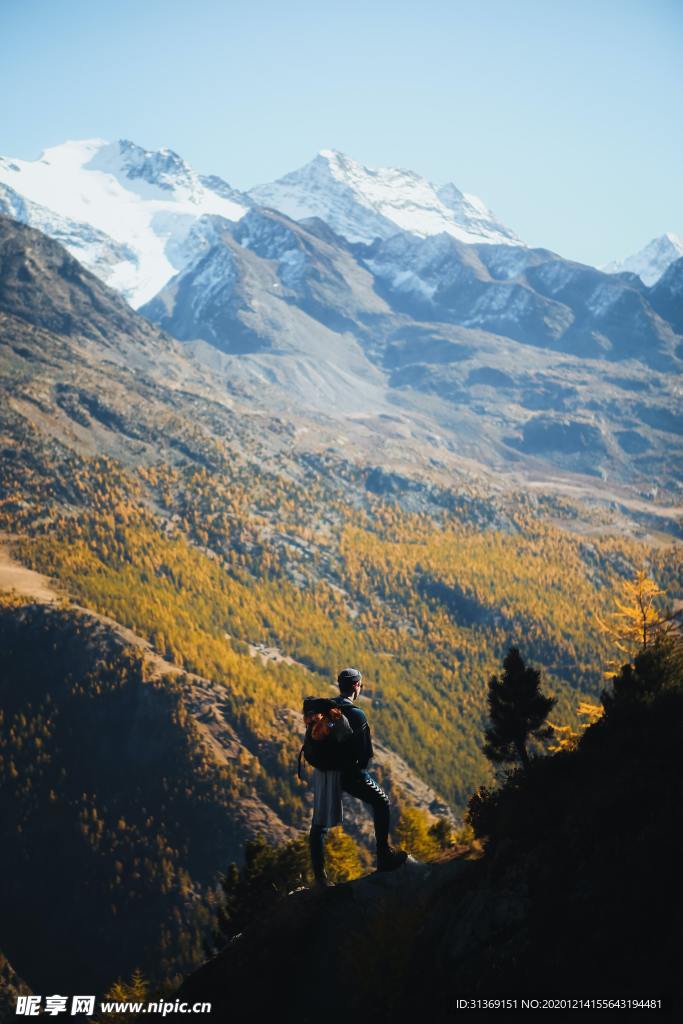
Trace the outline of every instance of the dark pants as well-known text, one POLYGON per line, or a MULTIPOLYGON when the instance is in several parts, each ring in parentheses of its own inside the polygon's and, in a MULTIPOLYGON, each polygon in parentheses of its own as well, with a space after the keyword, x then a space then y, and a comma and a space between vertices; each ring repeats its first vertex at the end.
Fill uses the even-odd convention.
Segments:
MULTIPOLYGON (((388 845, 390 818, 390 806, 388 796, 371 777, 366 769, 357 769, 351 772, 341 773, 341 784, 343 791, 363 801, 372 809, 377 850, 388 845)), ((310 849, 314 876, 319 877, 324 872, 324 844, 327 828, 313 824, 310 831, 310 849)))

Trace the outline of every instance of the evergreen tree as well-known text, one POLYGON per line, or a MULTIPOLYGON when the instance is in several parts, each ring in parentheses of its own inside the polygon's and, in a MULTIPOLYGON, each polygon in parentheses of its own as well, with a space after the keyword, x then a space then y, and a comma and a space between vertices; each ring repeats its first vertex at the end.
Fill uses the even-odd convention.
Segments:
POLYGON ((639 718, 645 708, 670 693, 680 693, 683 680, 683 644, 679 633, 672 633, 645 647, 635 658, 633 662, 624 664, 619 673, 612 678, 610 686, 602 692, 602 701, 605 711, 605 720, 612 722, 630 717, 639 718))
POLYGON ((538 670, 526 667, 518 649, 511 646, 503 662, 505 672, 500 680, 495 674, 490 678, 488 690, 488 703, 491 725, 486 730, 485 755, 495 764, 511 762, 518 758, 525 768, 529 765, 529 754, 526 746, 530 736, 540 740, 550 735, 550 729, 544 723, 556 700, 543 694, 540 688, 540 674, 538 670))

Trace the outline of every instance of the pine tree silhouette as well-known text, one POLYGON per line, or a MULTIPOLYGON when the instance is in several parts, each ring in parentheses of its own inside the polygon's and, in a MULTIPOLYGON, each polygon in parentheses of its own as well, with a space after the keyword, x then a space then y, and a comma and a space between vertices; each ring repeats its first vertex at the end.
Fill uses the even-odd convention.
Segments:
POLYGON ((518 758, 526 769, 530 761, 527 745, 530 736, 540 739, 549 736, 551 731, 544 723, 556 700, 543 694, 540 689, 540 674, 538 670, 526 667, 517 647, 511 647, 503 662, 505 672, 500 680, 495 674, 490 678, 488 689, 488 702, 491 725, 486 731, 485 755, 495 764, 511 762, 518 758))

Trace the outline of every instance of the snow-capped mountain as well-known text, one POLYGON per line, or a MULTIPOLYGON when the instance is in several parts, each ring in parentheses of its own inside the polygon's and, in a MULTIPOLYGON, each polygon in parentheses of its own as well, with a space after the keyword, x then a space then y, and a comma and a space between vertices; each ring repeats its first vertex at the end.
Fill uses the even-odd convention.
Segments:
POLYGON ((126 140, 110 143, 100 139, 68 142, 48 149, 35 162, 0 157, 0 210, 60 240, 70 252, 111 286, 122 292, 134 307, 150 299, 179 270, 212 244, 212 216, 238 221, 252 203, 217 176, 202 177, 172 150, 148 151, 126 140))
POLYGON ((351 241, 369 242, 405 231, 420 238, 445 233, 464 243, 491 243, 519 247, 524 244, 475 197, 462 193, 451 183, 438 188, 413 172, 388 168, 372 170, 335 151, 324 151, 306 166, 269 185, 257 187, 247 194, 238 192, 219 176, 201 176, 173 150, 149 151, 125 139, 112 143, 99 139, 66 142, 45 150, 37 161, 0 157, 0 211, 53 237, 109 285, 121 292, 135 308, 145 304, 177 274, 215 245, 218 217, 235 223, 255 204, 276 209, 297 220, 318 217, 333 231, 351 241))
MULTIPOLYGON (((288 351, 312 358, 346 360, 350 339, 384 367, 392 365, 395 342, 400 341, 401 360, 416 364, 424 362, 422 340, 412 345, 410 338, 423 332, 407 324, 429 323, 433 332, 430 346, 447 325, 481 333, 576 357, 614 361, 634 359, 666 373, 674 365, 680 340, 655 313, 646 288, 634 275, 611 276, 583 264, 569 262, 547 250, 487 244, 467 245, 445 233, 424 238, 402 231, 370 245, 349 246, 319 220, 297 222, 276 211, 256 206, 238 222, 216 221, 216 244, 170 281, 155 299, 141 307, 141 313, 183 341, 202 340, 230 355, 288 351)), ((680 306, 673 286, 661 294, 661 305, 680 306)), ((451 341, 444 339, 444 352, 452 352, 451 341)))
POLYGON ((683 238, 668 232, 649 242, 643 249, 621 261, 613 261, 600 268, 605 272, 610 273, 631 272, 637 274, 646 285, 651 286, 655 284, 673 262, 683 257, 683 238))
POLYGON ((128 288, 134 288, 137 275, 137 260, 135 252, 125 243, 117 242, 107 234, 86 223, 67 218, 41 205, 23 197, 7 185, 0 182, 0 212, 19 222, 42 231, 66 247, 74 257, 84 264, 99 277, 125 293, 128 288))
POLYGON ((255 203, 276 209, 296 220, 317 216, 349 241, 370 243, 377 238, 386 238, 401 230, 423 237, 444 232, 465 243, 493 243, 519 246, 524 244, 512 231, 498 220, 478 197, 460 192, 453 184, 436 186, 412 171, 393 168, 370 169, 334 150, 322 150, 310 163, 272 183, 255 187, 247 193, 255 203))

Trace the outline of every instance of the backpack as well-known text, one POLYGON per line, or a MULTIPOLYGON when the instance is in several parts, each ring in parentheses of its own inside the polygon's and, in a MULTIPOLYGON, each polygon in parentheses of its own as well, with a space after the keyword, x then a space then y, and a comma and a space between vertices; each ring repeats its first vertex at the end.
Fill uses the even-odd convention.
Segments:
POLYGON ((352 726, 334 699, 306 697, 303 704, 303 715, 306 731, 303 744, 299 754, 297 775, 301 779, 301 761, 302 755, 311 766, 323 771, 334 770, 341 770, 346 760, 342 744, 353 736, 352 726))

